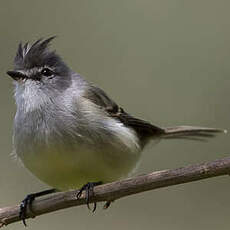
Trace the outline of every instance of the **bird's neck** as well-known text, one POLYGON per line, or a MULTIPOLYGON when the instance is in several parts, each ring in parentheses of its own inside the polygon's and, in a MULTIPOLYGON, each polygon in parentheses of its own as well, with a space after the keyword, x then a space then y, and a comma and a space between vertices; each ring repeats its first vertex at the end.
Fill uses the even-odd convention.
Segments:
POLYGON ((37 86, 35 84, 31 86, 26 84, 20 84, 20 83, 16 86, 15 91, 15 97, 17 108, 17 110, 21 112, 22 113, 28 113, 37 110, 47 104, 52 104, 52 99, 51 95, 48 95, 37 86))

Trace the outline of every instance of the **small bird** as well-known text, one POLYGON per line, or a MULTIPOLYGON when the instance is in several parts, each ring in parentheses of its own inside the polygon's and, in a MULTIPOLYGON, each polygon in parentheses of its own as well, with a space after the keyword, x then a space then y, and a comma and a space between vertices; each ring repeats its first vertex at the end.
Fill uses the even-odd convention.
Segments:
MULTIPOLYGON (((32 44, 27 43, 23 45, 20 42, 14 61, 14 69, 6 73, 13 78, 15 87, 15 97, 17 108, 14 122, 13 149, 15 154, 32 173, 42 181, 56 189, 63 190, 81 188, 78 198, 83 190, 91 190, 97 184, 110 182, 127 177, 133 173, 140 161, 142 149, 153 139, 159 140, 169 138, 197 139, 216 136, 214 134, 225 131, 220 129, 188 126, 180 126, 165 128, 154 125, 146 121, 136 118, 128 113, 114 102, 103 90, 86 80, 80 75, 70 69, 56 52, 49 49, 49 44, 55 37, 51 37, 47 39, 40 39, 32 44)), ((25 222, 27 206, 33 201, 35 197, 54 192, 54 188, 41 192, 29 195, 21 202, 20 218, 25 222)))

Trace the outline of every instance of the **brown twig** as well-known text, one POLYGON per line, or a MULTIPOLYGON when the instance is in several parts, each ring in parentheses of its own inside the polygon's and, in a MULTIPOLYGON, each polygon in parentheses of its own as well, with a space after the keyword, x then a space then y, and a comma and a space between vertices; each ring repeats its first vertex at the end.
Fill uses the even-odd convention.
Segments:
MULTIPOLYGON (((98 186, 94 190, 95 193, 90 202, 112 201, 130 195, 163 187, 195 181, 216 176, 227 175, 230 173, 230 157, 221 159, 210 162, 198 164, 176 169, 159 171, 148 174, 126 179, 124 180, 98 186)), ((57 193, 35 200, 32 205, 32 211, 28 209, 28 218, 30 218, 61 209, 82 205, 86 203, 84 193, 78 200, 76 197, 77 192, 75 189, 74 191, 62 192, 57 193)), ((0 208, 0 227, 20 220, 19 215, 19 205, 10 207, 0 208)))

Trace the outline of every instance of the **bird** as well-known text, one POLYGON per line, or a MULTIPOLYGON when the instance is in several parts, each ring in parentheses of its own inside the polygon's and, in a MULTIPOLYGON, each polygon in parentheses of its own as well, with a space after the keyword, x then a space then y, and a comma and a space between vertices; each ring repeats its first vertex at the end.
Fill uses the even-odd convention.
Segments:
POLYGON ((26 212, 27 208, 35 198, 58 190, 63 191, 71 189, 81 188, 78 197, 80 196, 83 190, 89 190, 100 183, 106 183, 125 178, 133 174, 137 167, 142 155, 142 151, 149 142, 153 140, 174 139, 178 138, 199 140, 201 138, 208 138, 225 131, 221 129, 191 126, 160 127, 149 122, 138 118, 128 113, 113 100, 100 88, 87 80, 79 74, 71 69, 55 51, 50 49, 50 45, 55 36, 44 39, 39 39, 32 43, 19 44, 15 58, 13 70, 7 71, 8 75, 13 78, 15 99, 17 108, 14 121, 13 136, 13 153, 31 173, 48 185, 54 188, 26 196, 20 206, 20 217, 25 225, 26 212))

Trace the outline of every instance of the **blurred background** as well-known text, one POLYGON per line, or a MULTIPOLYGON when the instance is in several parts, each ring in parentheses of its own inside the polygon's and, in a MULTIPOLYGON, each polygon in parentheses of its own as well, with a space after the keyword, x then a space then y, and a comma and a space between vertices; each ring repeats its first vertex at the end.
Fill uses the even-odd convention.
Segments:
MULTIPOLYGON (((13 67, 12 63, 19 41, 34 41, 38 38, 59 35, 53 43, 53 47, 73 69, 104 89, 116 101, 130 113, 159 125, 166 126, 186 124, 230 129, 230 108, 229 104, 230 90, 230 42, 229 15, 230 2, 226 0, 196 0, 192 1, 174 0, 153 0, 122 0, 110 1, 106 0, 92 1, 87 0, 51 1, 1 1, 0 14, 0 61, 0 72, 1 76, 0 87, 0 147, 0 207, 17 204, 26 194, 49 188, 11 158, 10 154, 12 149, 12 126, 15 110, 12 80, 4 73, 13 67)), ((99 204, 96 213, 92 214, 86 207, 77 207, 45 215, 28 221, 29 229, 95 229, 153 229, 166 230, 219 229, 224 230, 230 228, 229 208, 230 204, 229 192, 230 188, 230 177, 225 176, 161 189, 128 197, 117 201, 106 211, 102 210, 102 204, 99 204)), ((143 159, 137 174, 145 173, 157 170, 179 167, 229 156, 230 152, 229 134, 220 136, 205 143, 180 140, 163 141, 155 146, 150 144, 143 154, 143 159)), ((16 223, 6 228, 13 230, 25 229, 22 223, 16 223)))

